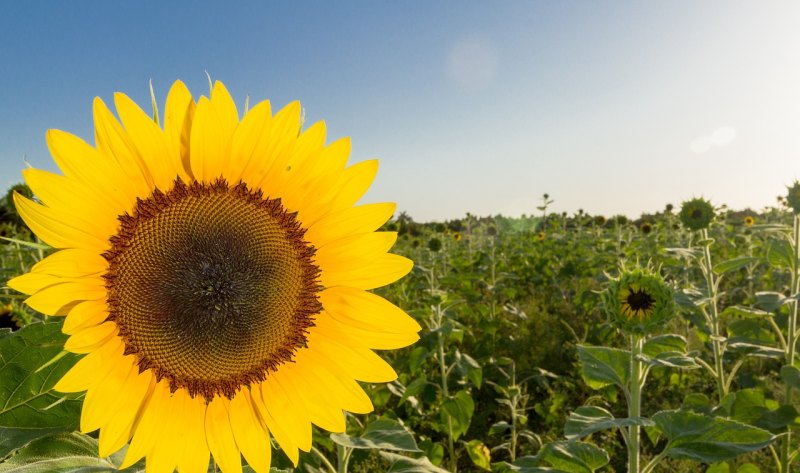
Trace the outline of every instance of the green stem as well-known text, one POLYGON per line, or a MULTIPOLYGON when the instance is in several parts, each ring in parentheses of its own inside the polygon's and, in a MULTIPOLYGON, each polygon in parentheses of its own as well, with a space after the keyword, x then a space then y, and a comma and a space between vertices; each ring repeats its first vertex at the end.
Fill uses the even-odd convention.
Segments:
MULTIPOLYGON (((628 408, 628 418, 637 418, 641 417, 642 364, 640 360, 636 357, 642 353, 642 337, 638 335, 631 335, 631 348, 630 369, 631 375, 630 384, 630 402, 628 408)), ((632 425, 628 427, 628 473, 640 473, 640 427, 637 425, 632 425)))
POLYGON ((347 473, 348 470, 349 456, 348 448, 337 444, 337 473, 347 473))
POLYGON ((312 446, 311 450, 313 454, 314 454, 319 458, 323 465, 325 465, 330 473, 337 473, 337 470, 320 450, 313 446, 312 446))
MULTIPOLYGON (((444 347, 444 339, 441 332, 438 333, 438 354, 440 369, 441 381, 443 397, 445 400, 449 398, 449 392, 447 384, 447 368, 445 360, 444 347)), ((448 448, 450 471, 454 473, 457 471, 457 461, 455 453, 455 449, 453 435, 452 420, 448 415, 447 419, 448 435, 448 448)))
POLYGON ((727 393, 725 374, 723 367, 723 361, 724 349, 721 342, 719 317, 717 303, 717 291, 714 278, 713 267, 711 259, 710 244, 706 241, 709 239, 707 229, 702 229, 702 240, 706 240, 703 245, 704 257, 704 270, 708 293, 711 308, 710 313, 709 322, 711 334, 711 340, 715 366, 718 396, 720 402, 727 393))
MULTIPOLYGON (((798 301, 794 298, 791 303, 791 308, 788 321, 785 364, 788 366, 794 366, 796 354, 796 342, 798 306, 798 301)), ((800 291, 800 277, 798 277, 798 263, 800 260, 800 217, 795 213, 793 221, 793 246, 794 256, 791 277, 791 290, 790 297, 795 297, 800 291)), ((791 429, 788 430, 781 446, 781 472, 788 473, 791 461, 791 429)), ((784 394, 784 404, 788 405, 792 405, 793 397, 793 389, 791 385, 786 382, 784 394)))

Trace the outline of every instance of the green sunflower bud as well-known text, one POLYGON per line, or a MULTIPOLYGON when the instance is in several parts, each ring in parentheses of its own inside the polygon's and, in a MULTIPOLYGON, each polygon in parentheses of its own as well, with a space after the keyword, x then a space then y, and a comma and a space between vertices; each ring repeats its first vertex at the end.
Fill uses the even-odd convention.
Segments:
POLYGON ((786 205, 796 214, 800 214, 800 181, 796 180, 791 187, 787 187, 788 193, 785 199, 786 205))
POLYGON ((715 215, 714 207, 706 200, 702 198, 696 198, 683 202, 679 217, 684 226, 692 230, 700 230, 708 228, 715 215))
POLYGON ((442 241, 437 238, 431 238, 428 242, 427 246, 429 250, 433 252, 437 252, 441 250, 442 246, 442 241))
POLYGON ((675 313, 675 306, 672 290, 658 273, 646 268, 639 268, 632 270, 627 270, 623 268, 620 275, 617 279, 612 279, 607 289, 601 293, 605 311, 613 323, 619 328, 628 333, 645 334, 655 331, 675 313))

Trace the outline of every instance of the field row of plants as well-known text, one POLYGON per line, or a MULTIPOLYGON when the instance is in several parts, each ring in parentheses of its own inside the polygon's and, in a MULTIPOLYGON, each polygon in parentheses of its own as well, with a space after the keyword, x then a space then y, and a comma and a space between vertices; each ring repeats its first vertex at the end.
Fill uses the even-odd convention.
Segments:
MULTIPOLYGON (((454 472, 458 471, 533 472, 780 472, 795 471, 800 448, 797 403, 800 375, 797 364, 798 302, 800 286, 800 185, 795 184, 774 209, 735 212, 696 198, 635 220, 620 216, 553 213, 547 194, 532 215, 518 218, 471 216, 446 222, 419 223, 402 213, 384 227, 400 235, 395 251, 416 263, 410 276, 376 291, 408 312, 424 327, 419 343, 384 355, 400 376, 393 383, 366 385, 376 411, 368 415, 348 415, 345 435, 316 431, 314 445, 295 466, 274 449, 274 469, 313 472, 454 472)), ((78 358, 62 351, 61 323, 27 309, 22 295, 5 288, 0 305, 0 471, 116 471, 122 455, 97 460, 97 438, 78 432, 82 395, 65 396, 51 390, 54 383, 78 358)), ((50 250, 33 239, 6 197, 0 204, 0 255, 5 280, 27 271, 50 250)))

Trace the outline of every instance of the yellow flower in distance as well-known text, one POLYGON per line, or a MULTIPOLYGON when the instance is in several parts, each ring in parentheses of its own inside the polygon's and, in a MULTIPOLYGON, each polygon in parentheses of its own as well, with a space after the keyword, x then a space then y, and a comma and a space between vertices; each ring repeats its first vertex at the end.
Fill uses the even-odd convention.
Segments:
POLYGON ((397 378, 393 368, 371 350, 401 348, 417 341, 420 326, 398 307, 367 291, 390 283, 410 272, 412 261, 389 252, 397 233, 376 231, 395 211, 394 203, 356 205, 377 173, 377 160, 347 166, 350 141, 345 138, 326 145, 326 125, 320 121, 301 133, 301 107, 295 101, 273 115, 268 100, 255 106, 241 118, 226 88, 218 81, 209 95, 195 102, 184 83, 176 82, 168 94, 162 128, 130 99, 119 92, 114 98, 119 121, 99 98, 94 101, 95 147, 66 132, 49 130, 46 141, 63 175, 30 168, 22 173, 42 204, 15 194, 15 202, 23 219, 41 239, 58 250, 8 285, 28 295, 27 305, 48 315, 65 316, 63 331, 70 336, 64 349, 85 355, 54 387, 61 392, 86 392, 81 413, 81 432, 99 431, 99 456, 108 456, 130 442, 122 468, 146 457, 148 471, 207 472, 210 454, 225 473, 243 471, 240 453, 256 472, 270 471, 270 434, 296 465, 299 450, 311 450, 311 423, 333 432, 345 431, 344 411, 367 414, 374 407, 357 382, 386 382, 397 378))

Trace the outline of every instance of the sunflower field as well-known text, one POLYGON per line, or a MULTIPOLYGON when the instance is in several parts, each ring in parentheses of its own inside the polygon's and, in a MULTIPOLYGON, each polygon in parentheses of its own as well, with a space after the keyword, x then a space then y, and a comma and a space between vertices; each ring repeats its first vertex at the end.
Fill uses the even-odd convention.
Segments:
POLYGON ((95 145, 65 131, 49 130, 46 142, 62 175, 31 167, 1 201, 4 283, 0 348, 0 473, 129 471, 198 473, 335 472, 560 472, 629 471, 790 472, 800 451, 794 389, 800 389, 800 370, 796 365, 798 299, 800 292, 800 183, 794 183, 780 202, 784 209, 732 212, 697 197, 638 219, 547 212, 553 202, 546 193, 534 215, 513 219, 498 216, 419 224, 387 202, 357 205, 378 172, 377 159, 349 165, 350 139, 327 142, 325 121, 304 127, 302 107, 295 101, 274 113, 268 99, 240 111, 223 83, 209 81, 210 96, 196 99, 180 80, 169 89, 162 119, 151 89, 152 116, 121 92, 113 96, 118 119, 99 97, 93 102, 95 145))
MULTIPOLYGON (((274 445, 271 471, 336 472, 441 472, 472 471, 519 472, 795 472, 799 447, 795 389, 800 389, 800 371, 796 365, 800 219, 796 183, 775 209, 733 211, 696 198, 635 220, 619 215, 610 217, 548 212, 552 200, 546 194, 533 215, 517 218, 472 216, 438 223, 418 223, 402 212, 382 228, 399 235, 395 251, 416 262, 413 271, 400 281, 374 290, 413 316, 422 328, 419 341, 403 349, 379 352, 399 375, 392 383, 361 383, 375 408, 371 414, 346 414, 346 432, 332 434, 314 427, 312 446, 294 461, 274 445)), ((80 433, 83 393, 64 394, 52 388, 81 356, 64 351, 63 318, 45 316, 24 305, 25 296, 7 287, 3 290, 0 324, 0 472, 118 472, 127 448, 98 459, 98 433, 80 433)), ((24 273, 53 250, 34 237, 17 214, 9 192, 0 205, 3 272, 7 280, 24 273)), ((143 460, 122 471, 145 471, 143 460)), ((33 196, 22 184, 12 191, 33 196)), ((211 461, 208 471, 219 471, 219 462, 211 461)))

